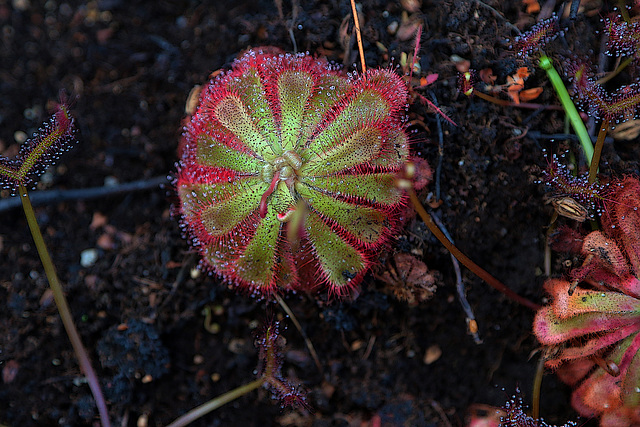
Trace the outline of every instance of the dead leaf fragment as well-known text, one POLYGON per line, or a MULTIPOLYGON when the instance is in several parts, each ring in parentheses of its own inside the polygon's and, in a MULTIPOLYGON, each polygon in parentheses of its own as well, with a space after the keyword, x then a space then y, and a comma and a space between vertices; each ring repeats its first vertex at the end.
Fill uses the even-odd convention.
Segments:
POLYGON ((527 6, 526 7, 526 13, 531 14, 540 12, 541 8, 541 7, 537 0, 522 0, 523 5, 527 6))
POLYGON ((512 84, 508 86, 507 91, 508 96, 512 99, 515 104, 519 104, 520 102, 519 94, 522 89, 523 89, 523 85, 519 84, 512 84))
POLYGON ((108 217, 100 212, 94 212, 90 226, 90 230, 95 230, 106 225, 108 221, 108 217))
POLYGON ((521 102, 527 102, 535 99, 539 97, 539 95, 543 92, 543 88, 541 87, 537 87, 535 88, 527 89, 519 91, 519 97, 521 102))
POLYGON ((195 85, 191 90, 186 101, 185 106, 185 112, 188 116, 194 114, 197 108, 199 101, 200 94, 202 90, 202 85, 195 85))
POLYGON ((633 140, 640 136, 640 119, 632 119, 621 123, 612 128, 609 132, 612 137, 616 140, 620 140, 627 141, 633 140))
POLYGON ((530 72, 529 72, 527 67, 522 67, 517 70, 516 74, 519 78, 524 79, 528 78, 530 76, 530 72))
POLYGON ((484 68, 484 69, 479 70, 478 75, 483 82, 488 85, 494 85, 497 79, 497 76, 492 72, 494 71, 490 68, 484 68))
POLYGON ((413 255, 408 253, 398 253, 394 255, 392 262, 388 263, 387 270, 377 277, 389 286, 385 289, 399 300, 405 301, 410 305, 416 305, 429 299, 435 291, 436 287, 436 274, 429 271, 426 264, 413 255))
POLYGON ((421 18, 417 16, 413 16, 405 18, 406 13, 403 12, 403 18, 401 22, 400 26, 395 36, 401 41, 406 41, 411 39, 415 37, 419 28, 422 26, 422 22, 421 18))
POLYGON ((404 9, 410 13, 412 13, 419 12, 422 5, 422 0, 400 0, 401 5, 404 9))
POLYGON ((430 74, 425 77, 421 77, 420 80, 420 86, 427 86, 433 84, 438 79, 439 75, 437 73, 433 73, 431 74, 430 74))

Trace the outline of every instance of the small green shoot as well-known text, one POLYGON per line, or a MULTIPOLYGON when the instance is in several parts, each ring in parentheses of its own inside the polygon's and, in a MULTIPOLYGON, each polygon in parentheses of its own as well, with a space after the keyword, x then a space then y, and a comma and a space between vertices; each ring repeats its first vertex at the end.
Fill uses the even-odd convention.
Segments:
POLYGON ((594 149, 593 144, 585 126, 560 76, 554 67, 550 58, 543 54, 540 59, 539 63, 540 67, 546 71, 547 75, 551 82, 572 125, 579 139, 587 161, 591 163, 594 156, 594 149))
POLYGON ((45 124, 40 133, 24 143, 16 159, 8 159, 0 156, 0 185, 10 190, 13 195, 18 194, 20 198, 27 221, 52 292, 58 310, 65 329, 74 349, 81 368, 87 377, 88 383, 97 405, 103 427, 109 427, 110 423, 106 404, 100 386, 98 378, 93 368, 88 354, 82 343, 81 338, 75 326, 71 312, 45 242, 38 224, 27 190, 27 185, 33 185, 39 175, 58 158, 61 153, 69 149, 75 141, 74 135, 75 131, 73 118, 70 114, 68 105, 62 101, 57 108, 49 123, 45 124))

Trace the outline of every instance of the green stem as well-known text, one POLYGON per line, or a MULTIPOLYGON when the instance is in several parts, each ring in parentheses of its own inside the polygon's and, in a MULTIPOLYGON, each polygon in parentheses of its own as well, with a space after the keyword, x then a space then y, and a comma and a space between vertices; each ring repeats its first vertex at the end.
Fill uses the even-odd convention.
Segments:
POLYGON ((551 60, 547 56, 543 54, 540 59, 539 66, 545 70, 550 80, 571 123, 573 128, 579 139, 588 162, 592 162, 594 151, 593 144, 585 126, 560 76, 555 69, 551 60))
POLYGON ((425 224, 434 235, 457 260, 492 287, 513 300, 535 311, 539 310, 541 306, 517 294, 489 273, 476 264, 456 247, 437 226, 431 217, 422 205, 415 192, 412 188, 407 189, 411 201, 416 211, 422 219, 425 224))
POLYGON ((166 427, 183 427, 214 410, 258 388, 264 384, 266 378, 262 377, 221 395, 193 409, 175 420, 166 427))
POLYGON ((609 128, 609 122, 606 118, 602 123, 599 131, 595 147, 594 155, 592 160, 590 166, 588 181, 590 184, 594 183, 597 177, 597 173, 602 150, 604 143, 605 138, 609 128))
POLYGON ((88 383, 94 397, 100 416, 103 427, 110 427, 107 408, 100 386, 98 378, 94 371, 87 353, 83 345, 79 334, 76 328, 66 299, 61 285, 60 285, 56 271, 45 243, 38 224, 35 215, 27 190, 23 185, 19 185, 19 196, 21 200, 27 221, 52 292, 62 321, 77 357, 81 368, 87 378, 88 383))

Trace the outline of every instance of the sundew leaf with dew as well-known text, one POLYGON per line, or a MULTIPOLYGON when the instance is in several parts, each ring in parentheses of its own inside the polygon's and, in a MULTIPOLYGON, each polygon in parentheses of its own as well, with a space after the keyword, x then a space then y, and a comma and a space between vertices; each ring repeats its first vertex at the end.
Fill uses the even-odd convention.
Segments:
POLYGON ((331 197, 319 192, 312 190, 304 186, 300 185, 296 187, 299 193, 309 204, 311 208, 349 232, 353 238, 362 242, 366 245, 377 243, 384 235, 386 228, 386 219, 385 212, 372 208, 348 203, 331 197))
POLYGON ((585 63, 573 63, 568 67, 570 76, 573 81, 574 90, 578 100, 591 115, 607 121, 613 126, 636 116, 640 107, 640 85, 636 84, 626 85, 620 88, 615 93, 607 92, 602 86, 587 75, 589 69, 585 63))
POLYGON ((281 143, 283 151, 298 149, 299 137, 301 132, 305 109, 312 92, 313 86, 313 80, 312 76, 305 72, 289 70, 282 73, 278 78, 277 86, 281 112, 281 143))
POLYGON ((19 185, 27 186, 34 183, 37 177, 46 171, 46 169, 56 161, 62 153, 70 149, 76 141, 74 137, 75 133, 74 120, 69 111, 69 105, 60 102, 49 121, 42 126, 38 132, 30 138, 21 146, 18 156, 14 159, 0 158, 0 186, 10 189, 12 194, 16 194, 19 185))
POLYGON ((312 214, 308 217, 305 229, 308 236, 318 256, 320 268, 320 273, 330 282, 334 285, 334 291, 339 292, 344 287, 350 288, 350 281, 354 279, 364 272, 367 267, 367 262, 363 254, 346 242, 317 216, 312 214))
POLYGON ((247 153, 237 150, 222 143, 207 135, 200 135, 198 141, 196 155, 202 165, 210 166, 229 169, 237 172, 241 174, 251 174, 260 169, 265 163, 247 153))
POLYGON ((261 197, 268 185, 258 178, 249 178, 232 184, 191 185, 184 183, 178 187, 178 194, 183 201, 183 214, 194 219, 202 229, 201 236, 204 232, 207 238, 216 238, 228 233, 252 212, 258 209, 261 197))
POLYGON ((374 204, 395 205, 401 201, 402 197, 402 193, 396 186, 397 178, 387 173, 374 173, 363 175, 336 175, 316 177, 303 177, 299 182, 315 190, 320 191, 337 198, 356 198, 374 204))

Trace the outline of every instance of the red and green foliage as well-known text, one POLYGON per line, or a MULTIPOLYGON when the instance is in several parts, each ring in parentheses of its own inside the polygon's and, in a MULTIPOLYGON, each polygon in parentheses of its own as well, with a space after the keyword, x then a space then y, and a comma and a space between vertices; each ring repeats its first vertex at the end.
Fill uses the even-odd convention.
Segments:
POLYGON ((635 57, 636 60, 638 56, 638 48, 640 45, 640 23, 636 17, 626 22, 620 13, 612 13, 604 19, 604 28, 608 36, 607 45, 608 53, 612 55, 627 56, 635 57))
POLYGON ((515 38, 512 48, 514 49, 517 56, 522 58, 526 58, 532 56, 537 53, 558 35, 560 31, 558 22, 559 20, 557 16, 552 16, 552 17, 539 22, 528 31, 523 33, 515 38))
MULTIPOLYGON (((525 408, 522 401, 522 397, 519 389, 516 389, 516 395, 506 402, 501 412, 504 414, 501 418, 500 427, 556 427, 547 423, 541 419, 532 417, 525 412, 525 408)), ((570 421, 560 427, 576 427, 577 423, 570 421)))
POLYGON ((589 76, 590 70, 588 65, 584 63, 571 63, 568 68, 568 72, 573 84, 576 100, 583 108, 591 116, 605 120, 614 125, 636 116, 640 102, 640 85, 636 84, 625 85, 621 87, 615 92, 611 93, 606 91, 602 86, 589 76))
POLYGON ((38 133, 24 143, 15 159, 10 159, 0 156, 0 186, 11 190, 15 195, 19 186, 28 186, 35 183, 36 179, 52 164, 57 160, 62 153, 69 150, 76 141, 74 137, 75 131, 74 120, 69 111, 69 106, 64 102, 57 105, 56 109, 49 122, 44 124, 38 133))
POLYGON ((279 322, 271 322, 266 325, 262 334, 257 340, 257 344, 260 350, 260 358, 259 374, 261 378, 264 378, 264 387, 272 391, 274 398, 280 400, 283 406, 298 406, 305 407, 307 406, 305 393, 297 386, 283 376, 282 372, 282 366, 284 339, 280 334, 279 327, 279 322))
POLYGON ((585 258, 582 265, 571 272, 570 280, 549 279, 544 286, 553 302, 538 311, 534 323, 534 331, 539 341, 550 348, 550 356, 545 365, 556 370, 562 380, 576 387, 572 400, 574 408, 583 416, 601 418, 601 425, 637 425, 640 420, 640 278, 640 181, 630 177, 620 182, 609 195, 606 205, 606 213, 602 216, 603 230, 592 232, 583 238, 581 251, 585 258))
POLYGON ((260 294, 268 294, 278 289, 305 290, 325 286, 334 294, 345 295, 358 284, 374 261, 375 253, 391 241, 401 221, 406 195, 396 186, 397 178, 411 158, 405 120, 408 90, 401 78, 389 70, 371 70, 362 75, 345 75, 332 64, 308 55, 275 53, 273 48, 249 50, 232 64, 232 69, 214 79, 202 90, 198 108, 185 127, 176 182, 182 224, 191 240, 201 253, 205 265, 231 283, 260 294))

